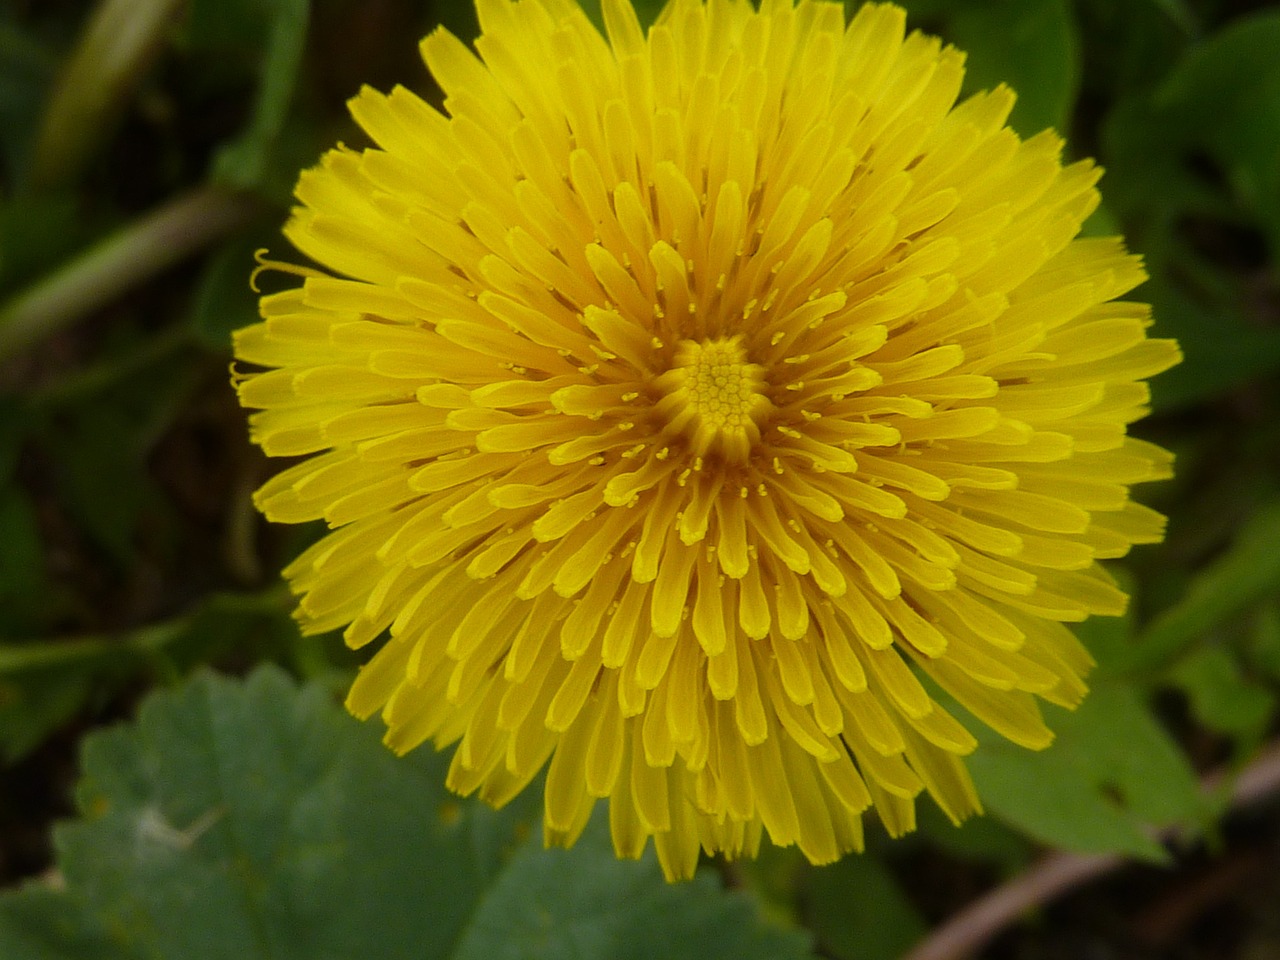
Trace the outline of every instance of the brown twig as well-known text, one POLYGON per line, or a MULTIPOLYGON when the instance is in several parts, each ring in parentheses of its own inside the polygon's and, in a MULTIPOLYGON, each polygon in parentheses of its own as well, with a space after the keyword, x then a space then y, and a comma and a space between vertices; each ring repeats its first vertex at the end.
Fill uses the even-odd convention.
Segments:
MULTIPOLYGON (((959 960, 970 955, 1030 909, 1043 905, 1071 890, 1124 865, 1128 860, 1118 855, 1084 855, 1061 852, 1047 856, 1021 874, 965 907, 916 945, 902 960, 959 960)), ((1248 806, 1280 791, 1280 742, 1275 742, 1236 776, 1231 789, 1232 809, 1248 806)), ((1216 772, 1203 780, 1203 789, 1211 792, 1222 783, 1226 775, 1216 772)), ((1170 840, 1176 829, 1170 828, 1156 834, 1161 839, 1170 840)))

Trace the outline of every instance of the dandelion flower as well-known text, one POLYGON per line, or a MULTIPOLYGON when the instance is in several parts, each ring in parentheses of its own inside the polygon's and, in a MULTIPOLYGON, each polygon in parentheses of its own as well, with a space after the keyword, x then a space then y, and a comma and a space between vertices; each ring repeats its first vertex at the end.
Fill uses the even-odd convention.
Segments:
POLYGON ((1004 87, 959 101, 964 55, 905 27, 901 8, 866 4, 848 21, 839 2, 673 0, 647 32, 627 0, 605 0, 603 36, 571 0, 480 0, 476 52, 442 29, 422 41, 422 56, 446 96, 440 112, 406 89, 360 91, 349 106, 375 147, 334 150, 301 176, 286 237, 316 264, 299 287, 261 299, 262 322, 238 332, 238 392, 267 454, 304 458, 265 483, 256 502, 273 522, 326 521, 332 530, 287 569, 305 631, 344 629, 350 646, 379 645, 351 688, 348 707, 361 718, 380 712, 393 750, 454 746, 448 786, 502 805, 545 769, 546 840, 571 845, 604 798, 618 855, 639 857, 651 836, 668 879, 691 876, 701 850, 750 857, 764 835, 823 863, 862 846, 862 814, 872 807, 891 835, 913 829, 915 797, 925 791, 957 822, 981 807, 963 762, 976 740, 943 701, 1029 749, 1051 742, 1037 701, 1075 706, 1092 660, 1065 623, 1121 613, 1127 600, 1098 563, 1162 538, 1163 518, 1130 499, 1130 485, 1169 476, 1171 456, 1125 432, 1148 408, 1147 378, 1178 362, 1174 342, 1147 338, 1149 307, 1117 299, 1145 278, 1119 239, 1076 238, 1098 199, 1092 162, 1062 163, 1062 140, 1051 131, 1023 140, 1005 126, 1014 95, 1004 87))

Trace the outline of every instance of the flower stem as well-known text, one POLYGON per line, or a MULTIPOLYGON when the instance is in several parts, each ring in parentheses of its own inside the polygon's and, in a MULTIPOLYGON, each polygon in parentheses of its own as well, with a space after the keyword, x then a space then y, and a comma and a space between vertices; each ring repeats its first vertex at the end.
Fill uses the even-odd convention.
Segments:
POLYGON ((129 289, 248 222, 258 207, 250 196, 215 187, 204 187, 178 198, 111 235, 0 308, 0 361, 8 358, 54 332, 100 308, 129 289))
POLYGON ((146 659, 154 657, 186 632, 198 617, 210 611, 264 613, 283 611, 286 607, 287 594, 281 585, 277 584, 258 592, 213 594, 193 610, 169 619, 118 633, 89 635, 43 642, 0 645, 0 676, 130 655, 146 659))

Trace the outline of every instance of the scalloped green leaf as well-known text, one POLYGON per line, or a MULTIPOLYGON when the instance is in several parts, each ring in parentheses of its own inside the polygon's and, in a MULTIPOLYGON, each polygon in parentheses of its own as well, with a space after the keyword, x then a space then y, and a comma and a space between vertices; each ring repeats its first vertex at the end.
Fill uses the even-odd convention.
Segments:
POLYGON ((0 897, 0 948, 5 960, 141 960, 112 938, 106 928, 77 901, 64 892, 32 886, 0 897))
MULTIPOLYGON (((82 818, 57 830, 56 839, 67 890, 59 920, 69 938, 107 930, 120 956, 289 960, 535 958, 801 958, 810 956, 805 936, 764 922, 747 896, 722 890, 710 872, 688 885, 668 887, 651 855, 638 863, 616 861, 600 822, 570 851, 544 851, 529 829, 530 795, 503 811, 454 797, 443 788, 446 759, 427 748, 398 759, 377 742, 377 727, 348 718, 320 685, 299 689, 278 669, 266 667, 241 682, 204 674, 180 689, 154 695, 145 702, 136 723, 92 735, 84 746, 84 778, 76 792, 82 818)), ((0 898, 0 955, 49 926, 48 903, 34 933, 13 898, 33 896, 29 890, 0 898)))
POLYGON ((747 958, 809 957, 803 935, 762 921, 746 895, 726 893, 706 870, 688 885, 668 885, 653 871, 653 863, 619 861, 612 854, 606 819, 597 815, 577 846, 570 850, 543 850, 535 843, 526 844, 512 859, 478 905, 452 960, 558 960, 562 958, 598 958, 612 960, 739 960, 747 958))

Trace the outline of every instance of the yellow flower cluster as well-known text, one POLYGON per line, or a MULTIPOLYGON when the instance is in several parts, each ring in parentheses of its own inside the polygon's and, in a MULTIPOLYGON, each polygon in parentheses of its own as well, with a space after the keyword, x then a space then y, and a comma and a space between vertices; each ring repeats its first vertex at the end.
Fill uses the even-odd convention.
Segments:
POLYGON ((262 487, 256 502, 276 522, 326 521, 334 529, 287 569, 306 631, 343 629, 352 647, 386 638, 353 684, 348 706, 361 717, 381 711, 391 748, 456 744, 448 785, 501 805, 546 768, 546 838, 569 845, 606 797, 617 853, 639 857, 651 836, 668 878, 691 876, 701 850, 751 856, 763 833, 821 863, 862 845, 862 812, 873 807, 891 834, 911 830, 922 790, 958 821, 981 806, 962 761, 976 740, 939 701, 939 690, 1008 739, 1034 749, 1051 742, 1036 699, 1075 706, 1092 660, 1064 623, 1123 612, 1126 600, 1097 562, 1162 538, 1163 518, 1130 499, 1130 485, 1169 475, 1171 456, 1125 432, 1147 410, 1146 378, 1178 362, 1175 343, 1147 338, 1148 307, 1116 299, 1145 278, 1119 239, 1076 239, 1097 201, 1095 165, 1061 162, 1062 141, 1050 131, 1023 141, 1005 125, 1014 96, 1003 88, 958 102, 964 56, 905 27, 900 8, 867 4, 848 23, 841 3, 777 0, 673 0, 647 32, 626 0, 604 0, 605 37, 571 0, 480 0, 476 54, 442 29, 422 42, 423 57, 446 96, 442 113, 405 89, 360 92, 350 108, 376 147, 335 150, 301 177, 287 237, 333 275, 307 270, 301 287, 262 298, 262 322, 237 334, 238 391, 267 454, 305 458, 262 487))

